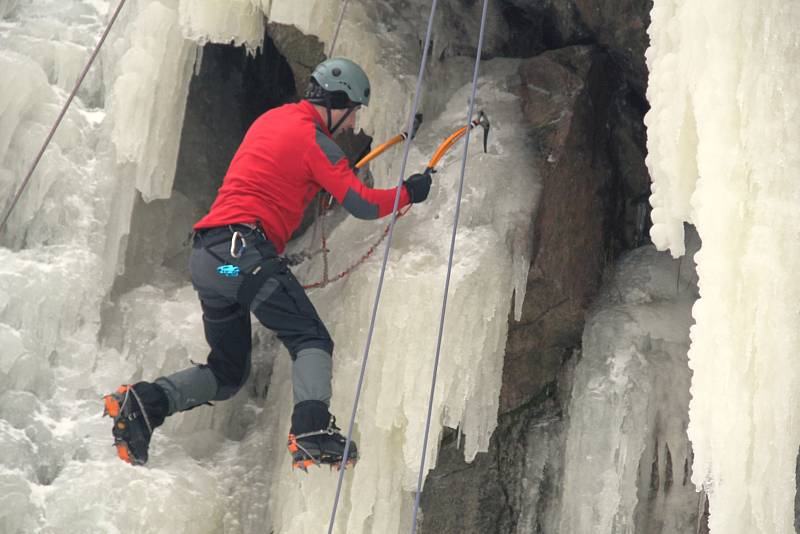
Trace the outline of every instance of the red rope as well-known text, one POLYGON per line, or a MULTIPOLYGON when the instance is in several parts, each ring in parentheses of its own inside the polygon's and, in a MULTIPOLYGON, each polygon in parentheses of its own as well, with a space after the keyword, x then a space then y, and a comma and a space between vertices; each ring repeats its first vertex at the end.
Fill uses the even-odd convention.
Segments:
POLYGON ((324 195, 320 195, 320 214, 321 242, 323 258, 323 276, 322 281, 323 287, 329 283, 329 270, 328 253, 325 220, 328 209, 325 204, 325 200, 324 195))
MULTIPOLYGON (((332 278, 329 277, 327 255, 327 239, 325 233, 323 221, 322 226, 322 236, 323 266, 324 268, 322 280, 307 285, 303 285, 303 289, 311 289, 324 287, 331 283, 338 281, 349 275, 370 258, 378 247, 388 235, 391 225, 387 225, 378 240, 370 246, 368 250, 362 255, 360 259, 332 278)), ((410 210, 411 204, 397 213, 397 220, 410 210)), ((320 217, 325 217, 324 212, 320 217)))

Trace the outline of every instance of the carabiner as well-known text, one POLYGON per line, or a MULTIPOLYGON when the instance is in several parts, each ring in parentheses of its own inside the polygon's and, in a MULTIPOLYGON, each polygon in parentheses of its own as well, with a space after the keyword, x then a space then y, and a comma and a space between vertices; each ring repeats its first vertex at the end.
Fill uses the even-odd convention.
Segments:
POLYGON ((239 232, 234 230, 231 240, 230 255, 234 258, 238 259, 242 256, 247 247, 245 237, 239 232), (237 249, 236 245, 237 241, 237 237, 241 242, 241 248, 237 249))

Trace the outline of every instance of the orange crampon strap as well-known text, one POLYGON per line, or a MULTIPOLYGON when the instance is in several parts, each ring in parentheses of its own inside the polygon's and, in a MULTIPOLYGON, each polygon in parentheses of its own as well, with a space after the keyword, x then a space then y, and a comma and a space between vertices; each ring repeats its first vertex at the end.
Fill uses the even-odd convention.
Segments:
MULTIPOLYGON (((327 465, 332 469, 340 470, 342 460, 338 459, 334 462, 328 461, 325 458, 315 459, 312 454, 297 443, 297 436, 289 433, 287 447, 290 453, 293 456, 292 469, 300 469, 307 473, 309 467, 327 465), (295 455, 300 451, 305 457, 295 459, 295 455)), ((355 466, 357 462, 357 458, 352 458, 345 462, 345 469, 355 466)), ((308 437, 314 435, 319 435, 328 434, 327 430, 305 434, 301 434, 300 437, 308 437)))
MULTIPOLYGON (((129 399, 129 395, 133 396, 141 408, 142 403, 134 389, 130 384, 119 386, 115 392, 103 397, 104 405, 104 415, 110 416, 114 422, 114 433, 115 439, 114 446, 116 447, 118 457, 129 464, 135 465, 145 463, 137 460, 131 451, 128 444, 122 436, 128 429, 128 422, 123 414, 124 409, 129 399)), ((145 412, 142 409, 141 414, 149 432, 152 434, 153 429, 145 412)))
MULTIPOLYGON (((116 389, 115 393, 103 396, 104 404, 104 416, 109 416, 115 420, 115 426, 121 430, 126 430, 126 422, 122 419, 117 420, 122 410, 122 406, 127 395, 130 385, 123 385, 116 389), (119 402, 122 398, 122 404, 119 402)), ((134 464, 133 457, 130 453, 127 444, 122 441, 115 441, 114 445, 117 450, 118 457, 122 460, 130 464, 134 464)))
POLYGON ((122 407, 119 401, 119 397, 125 395, 129 389, 129 385, 122 385, 116 390, 115 394, 110 394, 103 397, 105 409, 103 414, 114 418, 118 416, 122 407))
POLYGON ((295 435, 289 433, 287 447, 293 458, 292 469, 297 468, 307 472, 308 468, 314 465, 321 466, 321 461, 315 460, 310 453, 297 443, 295 435), (294 459, 295 454, 302 452, 307 457, 302 459, 294 459))

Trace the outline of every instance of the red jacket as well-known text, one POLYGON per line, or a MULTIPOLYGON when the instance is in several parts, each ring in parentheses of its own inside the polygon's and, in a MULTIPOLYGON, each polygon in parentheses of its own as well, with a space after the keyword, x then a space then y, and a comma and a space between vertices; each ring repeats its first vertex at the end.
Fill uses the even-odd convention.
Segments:
MULTIPOLYGON (((238 223, 260 223, 278 251, 282 253, 289 238, 299 225, 306 207, 321 188, 326 190, 354 216, 365 219, 374 219, 391 214, 397 189, 371 189, 362 184, 351 169, 343 152, 333 140, 322 119, 311 103, 304 100, 295 104, 289 104, 270 110, 259 117, 252 125, 234 156, 217 196, 208 214, 194 225, 195 230, 238 223)), ((409 204, 408 192, 402 187, 399 208, 409 204)))

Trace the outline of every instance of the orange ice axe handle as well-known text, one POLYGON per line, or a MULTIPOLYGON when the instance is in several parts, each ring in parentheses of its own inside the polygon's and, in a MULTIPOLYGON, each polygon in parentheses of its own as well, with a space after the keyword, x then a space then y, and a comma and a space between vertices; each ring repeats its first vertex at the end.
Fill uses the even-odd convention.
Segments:
POLYGON ((443 156, 465 135, 467 131, 479 126, 483 128, 484 132, 483 145, 485 153, 487 151, 488 143, 488 136, 490 128, 490 124, 488 118, 484 112, 480 111, 477 118, 472 120, 469 125, 462 127, 452 134, 444 141, 440 144, 427 166, 425 173, 429 174, 436 171, 433 171, 443 156))
MULTIPOLYGON (((357 162, 355 168, 360 169, 370 161, 377 157, 393 146, 407 139, 408 135, 406 132, 402 132, 389 140, 378 146, 357 162)), ((423 118, 422 114, 418 112, 415 116, 412 127, 411 136, 412 140, 414 138, 422 122, 423 118)))

